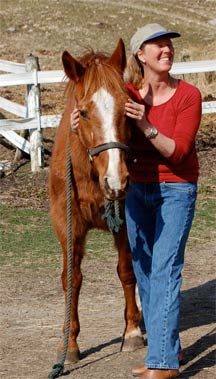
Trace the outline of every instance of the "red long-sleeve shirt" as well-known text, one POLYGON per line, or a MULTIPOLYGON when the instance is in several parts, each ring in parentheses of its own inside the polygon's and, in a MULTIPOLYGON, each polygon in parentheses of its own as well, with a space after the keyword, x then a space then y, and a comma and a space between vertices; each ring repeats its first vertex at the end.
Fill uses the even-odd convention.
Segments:
POLYGON ((161 133, 175 141, 175 149, 171 157, 167 158, 163 157, 158 151, 137 127, 133 127, 131 144, 132 158, 128 167, 132 181, 149 182, 196 182, 199 174, 199 166, 195 146, 195 137, 200 124, 201 116, 201 105, 202 103, 200 91, 194 86, 179 79, 177 88, 173 96, 166 102, 157 106, 151 106, 146 104, 141 97, 140 93, 130 84, 127 85, 131 98, 135 101, 145 104, 146 114, 146 117, 149 123, 157 128, 161 133))

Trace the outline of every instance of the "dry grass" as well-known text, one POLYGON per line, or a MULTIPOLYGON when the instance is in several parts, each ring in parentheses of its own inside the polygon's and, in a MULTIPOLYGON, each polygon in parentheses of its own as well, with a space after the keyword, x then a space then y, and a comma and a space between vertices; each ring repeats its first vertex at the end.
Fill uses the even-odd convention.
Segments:
MULTIPOLYGON (((184 0, 170 1, 150 1, 134 0, 119 1, 95 0, 81 1, 75 0, 71 1, 67 0, 38 0, 34 2, 27 0, 2 0, 0 9, 1 21, 1 40, 0 44, 1 58, 23 63, 27 55, 32 53, 38 56, 40 64, 42 70, 62 69, 61 58, 62 53, 66 48, 74 55, 79 55, 86 47, 90 46, 97 50, 111 52, 116 44, 119 37, 123 37, 129 55, 129 44, 130 38, 137 28, 146 23, 155 22, 161 23, 171 29, 179 31, 183 36, 179 39, 174 40, 176 51, 176 61, 214 59, 216 48, 216 32, 214 15, 215 7, 215 0, 204 1, 194 0, 190 1, 184 0)), ((188 75, 184 77, 199 87, 204 96, 211 94, 216 98, 216 89, 214 88, 215 74, 203 74, 199 75, 188 75)), ((56 86, 52 86, 45 93, 48 105, 52 100, 55 104, 62 100, 61 94, 56 86)), ((22 99, 16 89, 9 89, 9 98, 16 96, 17 101, 22 99)), ((44 113, 50 113, 49 105, 43 108, 44 113)))
MULTIPOLYGON (((2 0, 0 9, 1 21, 1 39, 0 46, 2 59, 24 63, 26 56, 32 53, 39 57, 41 70, 47 70, 62 69, 61 58, 62 52, 66 49, 76 56, 81 54, 85 48, 90 46, 97 50, 112 52, 119 38, 123 38, 126 44, 127 56, 129 56, 129 44, 130 38, 137 28, 147 23, 157 22, 181 33, 181 38, 173 40, 176 50, 176 62, 182 61, 205 60, 215 59, 216 43, 216 33, 214 13, 215 9, 215 0, 179 0, 175 1, 151 0, 147 1, 139 0, 112 1, 104 0, 38 0, 34 2, 27 0, 2 0)), ((61 114, 64 109, 64 85, 59 84, 41 85, 42 114, 61 114)), ((202 93, 203 99, 216 99, 216 73, 205 73, 201 74, 189 74, 181 77, 199 87, 202 93)), ((0 95, 21 104, 25 103, 25 88, 15 87, 8 87, 0 90, 0 95)), ((215 115, 203 116, 201 129, 207 132, 209 137, 209 124, 215 132, 215 115)), ((4 116, 13 118, 15 116, 3 112, 4 116)), ((45 136, 51 132, 44 131, 45 136)))

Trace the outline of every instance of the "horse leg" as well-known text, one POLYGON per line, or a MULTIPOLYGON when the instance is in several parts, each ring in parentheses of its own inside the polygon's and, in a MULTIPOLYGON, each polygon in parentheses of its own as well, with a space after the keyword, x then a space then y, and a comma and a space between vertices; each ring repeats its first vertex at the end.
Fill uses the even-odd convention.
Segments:
MULTIPOLYGON (((71 364, 77 362, 80 358, 80 353, 79 348, 77 342, 77 338, 80 331, 80 326, 78 312, 78 307, 79 295, 82 283, 82 279, 81 264, 84 253, 84 243, 79 238, 79 242, 73 240, 73 245, 72 252, 73 250, 72 273, 72 299, 70 317, 70 325, 68 345, 67 353, 66 357, 65 364, 71 364)), ((67 295, 67 257, 66 240, 64 245, 62 243, 63 251, 63 263, 62 280, 62 284, 65 296, 65 315, 63 329, 63 333, 65 333, 66 321, 67 295)), ((60 358, 64 347, 64 338, 63 338, 58 348, 58 352, 57 357, 60 358)))
POLYGON ((118 262, 117 271, 124 291, 125 301, 125 328, 121 348, 122 351, 133 351, 140 348, 144 348, 144 340, 140 329, 140 325, 141 315, 136 303, 136 297, 135 293, 136 285, 136 281, 132 265, 131 253, 127 236, 126 228, 122 227, 120 232, 114 236, 115 242, 118 252, 118 262))

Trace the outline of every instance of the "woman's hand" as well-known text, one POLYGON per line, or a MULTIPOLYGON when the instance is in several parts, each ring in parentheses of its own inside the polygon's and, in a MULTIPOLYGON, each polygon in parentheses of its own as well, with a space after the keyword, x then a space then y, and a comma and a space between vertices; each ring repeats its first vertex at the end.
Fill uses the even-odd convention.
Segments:
POLYGON ((137 103, 133 101, 133 100, 129 98, 125 105, 126 114, 127 116, 137 120, 142 120, 144 116, 145 119, 145 106, 142 104, 137 103))
POLYGON ((77 108, 74 108, 74 109, 71 114, 70 117, 71 130, 75 133, 77 133, 77 130, 79 126, 79 112, 77 108))
POLYGON ((136 123, 138 127, 141 131, 145 133, 146 128, 151 127, 146 119, 145 112, 145 108, 144 104, 140 104, 135 102, 131 99, 129 98, 125 105, 126 114, 127 116, 136 120, 136 123))

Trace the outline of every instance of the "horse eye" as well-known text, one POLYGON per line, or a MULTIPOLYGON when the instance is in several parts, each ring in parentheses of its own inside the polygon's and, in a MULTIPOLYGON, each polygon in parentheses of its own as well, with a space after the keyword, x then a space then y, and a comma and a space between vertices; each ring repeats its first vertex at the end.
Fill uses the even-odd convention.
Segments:
POLYGON ((88 111, 82 110, 78 111, 80 112, 80 115, 82 118, 87 120, 89 118, 87 112, 88 111))

